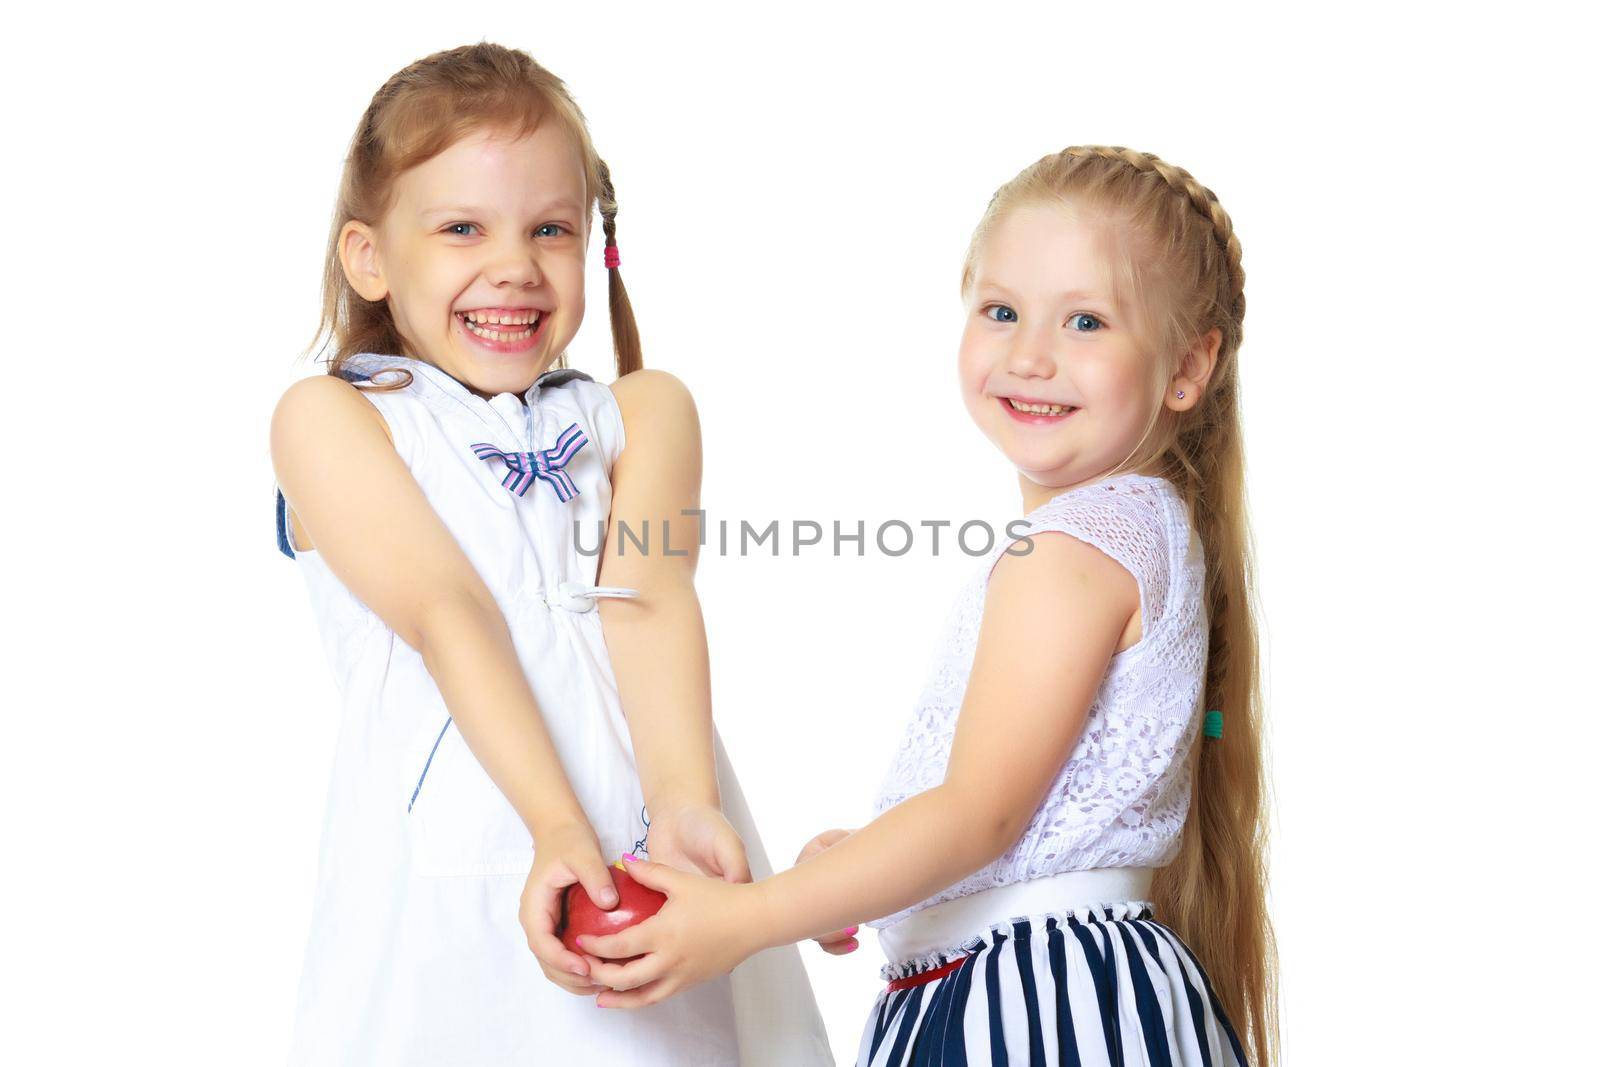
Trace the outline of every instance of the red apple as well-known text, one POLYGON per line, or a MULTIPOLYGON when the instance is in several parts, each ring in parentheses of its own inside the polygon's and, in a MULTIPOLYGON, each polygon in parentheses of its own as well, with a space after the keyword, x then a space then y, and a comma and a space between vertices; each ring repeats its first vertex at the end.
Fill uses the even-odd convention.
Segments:
MULTIPOLYGON (((603 910, 595 905, 580 882, 566 887, 562 899, 562 911, 556 930, 564 945, 573 953, 598 955, 580 947, 577 942, 578 935, 609 935, 630 927, 657 913, 668 899, 666 895, 638 883, 629 875, 625 863, 619 859, 613 866, 612 878, 620 901, 612 910, 603 910)), ((632 956, 615 962, 627 963, 640 957, 632 956)))

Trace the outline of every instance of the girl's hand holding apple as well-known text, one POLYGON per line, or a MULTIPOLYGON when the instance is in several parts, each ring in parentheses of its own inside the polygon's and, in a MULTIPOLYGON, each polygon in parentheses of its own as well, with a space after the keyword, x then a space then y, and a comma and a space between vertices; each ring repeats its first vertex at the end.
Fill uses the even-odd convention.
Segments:
POLYGON ((734 883, 679 870, 658 862, 628 861, 625 868, 639 884, 668 898, 657 914, 619 932, 602 936, 581 935, 577 943, 590 960, 590 978, 608 988, 595 1001, 599 1007, 635 1008, 653 1004, 711 978, 725 974, 766 945, 763 941, 765 896, 758 884, 734 883))
POLYGON ((561 916, 563 895, 569 886, 585 894, 590 905, 600 911, 615 906, 619 898, 593 830, 585 823, 568 823, 547 830, 536 838, 534 860, 521 899, 519 915, 529 946, 548 979, 575 995, 590 996, 604 988, 593 981, 590 969, 595 961, 565 947, 556 931, 561 916))
MULTIPOLYGON (((563 944, 574 954, 584 955, 578 941, 579 936, 612 934, 632 926, 657 913, 668 898, 662 894, 639 884, 628 873, 627 865, 620 859, 613 867, 612 878, 620 896, 620 902, 610 910, 597 908, 579 884, 568 886, 562 897, 562 912, 556 931, 563 944)), ((631 862, 638 859, 629 853, 624 859, 631 862)))

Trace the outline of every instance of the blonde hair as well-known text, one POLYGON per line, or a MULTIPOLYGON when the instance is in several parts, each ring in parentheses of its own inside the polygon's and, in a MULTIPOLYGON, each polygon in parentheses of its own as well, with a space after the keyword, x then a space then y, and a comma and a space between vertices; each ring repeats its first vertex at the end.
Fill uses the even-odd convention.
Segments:
POLYGON ((1198 739, 1190 754, 1193 790, 1178 855, 1158 871, 1152 893, 1156 917, 1174 930, 1199 956, 1230 1019, 1260 1067, 1273 1063, 1279 1049, 1276 944, 1266 904, 1267 785, 1264 767, 1264 721, 1255 617, 1254 552, 1246 508, 1237 357, 1245 308, 1240 244, 1216 196, 1184 170, 1146 153, 1118 146, 1075 146, 1038 160, 996 191, 975 231, 961 273, 961 295, 968 298, 981 245, 997 220, 1014 207, 1043 204, 1069 208, 1095 223, 1107 257, 1113 301, 1129 316, 1141 348, 1150 354, 1155 407, 1142 440, 1114 472, 1133 470, 1169 478, 1187 501, 1205 551, 1209 641, 1203 707, 1224 712, 1224 737, 1198 739), (1160 402, 1184 352, 1215 327, 1221 335, 1217 363, 1196 406, 1174 413, 1160 402))
MULTIPOLYGON (((359 352, 402 354, 404 345, 385 301, 367 301, 348 283, 339 258, 339 234, 351 219, 374 226, 392 204, 396 180, 403 172, 430 159, 471 133, 490 129, 521 137, 552 116, 569 135, 581 158, 585 175, 585 215, 598 203, 607 248, 615 246, 616 197, 608 166, 597 154, 589 136, 586 119, 561 80, 522 51, 482 42, 428 55, 391 76, 374 95, 353 136, 342 173, 323 272, 321 320, 309 349, 333 347, 328 373, 339 375, 349 357, 359 352)), ((609 268, 609 307, 617 376, 623 376, 643 366, 638 329, 618 268, 609 268)), ((402 388, 409 383, 409 372, 404 380, 375 389, 402 388)), ((566 352, 559 354, 554 367, 566 367, 566 352)))

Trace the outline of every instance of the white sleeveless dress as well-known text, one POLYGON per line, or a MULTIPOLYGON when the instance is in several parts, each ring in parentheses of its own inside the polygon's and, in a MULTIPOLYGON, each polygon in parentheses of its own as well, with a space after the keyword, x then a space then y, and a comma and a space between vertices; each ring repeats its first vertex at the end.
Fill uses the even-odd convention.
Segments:
MULTIPOLYGON (((343 706, 320 850, 312 921, 297 1003, 291 1060, 294 1065, 474 1065, 622 1063, 633 1065, 833 1065, 809 981, 795 945, 765 950, 726 975, 644 1009, 604 1009, 549 982, 529 949, 517 915, 534 848, 525 825, 464 743, 422 658, 341 583, 317 551, 294 548, 281 492, 277 496, 279 550, 299 561, 343 706)), ((549 371, 524 394, 502 393, 485 400, 430 363, 392 355, 359 354, 347 363, 349 380, 405 381, 384 368, 404 367, 414 378, 404 390, 364 393, 386 419, 400 456, 499 604, 556 749, 609 862, 647 840, 645 801, 594 598, 634 592, 597 588, 598 549, 611 502, 609 471, 626 443, 620 412, 609 389, 576 370, 549 371)), ((724 811, 745 842, 753 878, 770 876, 770 864, 719 735, 713 728, 714 756, 724 811)))

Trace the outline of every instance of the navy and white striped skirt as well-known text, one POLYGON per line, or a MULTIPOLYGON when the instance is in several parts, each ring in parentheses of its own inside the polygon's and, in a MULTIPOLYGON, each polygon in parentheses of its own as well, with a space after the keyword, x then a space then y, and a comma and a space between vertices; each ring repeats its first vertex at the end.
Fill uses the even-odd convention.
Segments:
POLYGON ((1248 1067, 1243 1049, 1198 960, 1172 930, 1155 920, 1148 901, 1040 912, 994 924, 948 953, 936 953, 884 967, 889 983, 877 999, 861 1039, 857 1067, 1000 1065, 1011 1064, 1057 1067, 1134 1067, 1138 1065, 1248 1067))

